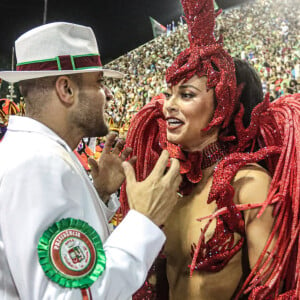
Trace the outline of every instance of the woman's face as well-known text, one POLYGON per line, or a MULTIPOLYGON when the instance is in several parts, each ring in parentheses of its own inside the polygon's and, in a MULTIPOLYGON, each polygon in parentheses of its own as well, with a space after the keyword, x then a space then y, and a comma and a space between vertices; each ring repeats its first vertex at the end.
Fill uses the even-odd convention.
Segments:
POLYGON ((167 140, 173 143, 181 145, 183 149, 193 151, 202 149, 210 143, 215 141, 217 138, 217 134, 216 130, 210 130, 207 132, 201 131, 209 124, 213 117, 214 111, 214 90, 212 89, 207 90, 207 77, 204 76, 200 78, 196 75, 186 82, 181 81, 178 85, 168 88, 165 94, 166 98, 163 109, 167 124, 167 140))

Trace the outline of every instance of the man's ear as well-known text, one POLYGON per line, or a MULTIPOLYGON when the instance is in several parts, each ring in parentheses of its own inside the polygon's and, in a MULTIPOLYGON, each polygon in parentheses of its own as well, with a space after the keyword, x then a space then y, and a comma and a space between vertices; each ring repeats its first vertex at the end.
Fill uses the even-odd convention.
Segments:
POLYGON ((71 106, 74 102, 74 94, 75 90, 77 87, 76 85, 69 77, 65 76, 59 76, 56 81, 55 85, 56 89, 56 92, 58 97, 64 105, 71 106))

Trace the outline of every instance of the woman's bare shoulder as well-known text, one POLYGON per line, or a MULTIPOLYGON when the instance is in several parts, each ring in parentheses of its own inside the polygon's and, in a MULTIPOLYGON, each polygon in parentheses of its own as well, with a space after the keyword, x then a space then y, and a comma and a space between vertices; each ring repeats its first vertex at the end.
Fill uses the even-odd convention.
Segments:
POLYGON ((236 199, 237 202, 242 204, 249 203, 262 203, 266 198, 269 190, 270 184, 272 179, 268 171, 259 165, 257 164, 248 164, 239 170, 236 175, 232 183, 235 189, 236 199))

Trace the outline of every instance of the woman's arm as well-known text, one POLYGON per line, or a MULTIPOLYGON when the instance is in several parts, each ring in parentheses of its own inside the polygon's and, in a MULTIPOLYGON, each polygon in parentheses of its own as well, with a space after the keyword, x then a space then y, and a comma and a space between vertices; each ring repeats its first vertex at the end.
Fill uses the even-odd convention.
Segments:
MULTIPOLYGON (((265 169, 257 165, 249 165, 240 170, 235 178, 236 201, 241 204, 263 203, 266 199, 268 194, 271 178, 265 169)), ((268 206, 260 218, 256 217, 261 208, 251 209, 244 211, 244 216, 249 260, 250 268, 252 269, 256 263, 264 248, 271 232, 274 221, 273 215, 272 217, 273 206, 268 206)), ((274 238, 268 250, 269 251, 271 250, 277 238, 274 238)))

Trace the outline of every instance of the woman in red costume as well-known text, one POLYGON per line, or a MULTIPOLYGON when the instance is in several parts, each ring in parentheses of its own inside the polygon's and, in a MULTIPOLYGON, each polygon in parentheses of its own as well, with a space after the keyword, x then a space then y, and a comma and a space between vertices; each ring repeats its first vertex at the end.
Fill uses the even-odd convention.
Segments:
MULTIPOLYGON (((135 169, 137 180, 142 180, 150 173, 162 150, 167 149, 171 156, 180 159, 183 182, 180 187, 178 203, 164 227, 168 239, 162 253, 166 258, 166 269, 170 299, 206 300, 213 299, 299 299, 300 293, 299 269, 300 265, 299 240, 300 157, 300 94, 283 97, 270 105, 268 98, 255 106, 252 101, 260 102, 262 97, 260 83, 253 70, 246 63, 239 60, 234 61, 223 48, 221 39, 216 40, 214 36, 215 15, 212 0, 181 0, 189 30, 190 47, 182 52, 167 71, 166 76, 168 87, 166 94, 155 98, 139 112, 133 120, 127 138, 127 144, 138 158, 135 169), (251 119, 244 111, 251 112, 251 119)), ((165 299, 152 287, 150 278, 141 291, 136 294, 135 299, 165 299)), ((123 210, 126 214, 128 206, 123 189, 122 194, 123 210)))

